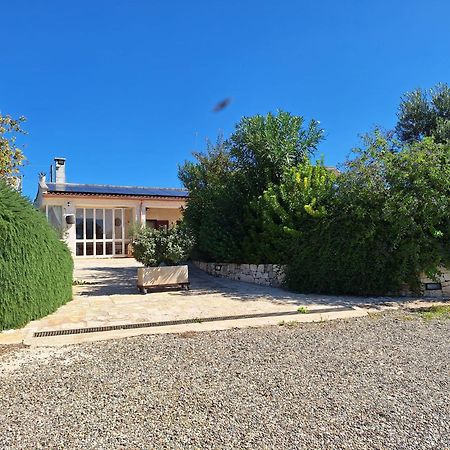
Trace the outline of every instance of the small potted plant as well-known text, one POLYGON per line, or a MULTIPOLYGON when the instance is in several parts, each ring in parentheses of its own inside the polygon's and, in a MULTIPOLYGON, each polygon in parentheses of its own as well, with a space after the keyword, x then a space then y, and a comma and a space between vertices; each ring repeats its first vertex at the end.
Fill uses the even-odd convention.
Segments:
POLYGON ((179 286, 189 289, 189 283, 188 266, 180 262, 186 261, 193 244, 193 240, 189 232, 183 226, 174 226, 169 228, 154 229, 143 227, 136 232, 132 240, 133 254, 136 260, 144 264, 145 267, 138 268, 137 279, 137 286, 141 293, 147 293, 148 288, 163 286, 179 286))

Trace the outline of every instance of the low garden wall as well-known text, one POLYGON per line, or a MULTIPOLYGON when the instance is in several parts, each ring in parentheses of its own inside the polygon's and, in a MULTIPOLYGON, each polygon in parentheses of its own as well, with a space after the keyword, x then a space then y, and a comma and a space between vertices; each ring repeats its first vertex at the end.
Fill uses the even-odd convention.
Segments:
POLYGON ((215 276, 253 283, 262 285, 278 287, 281 286, 284 280, 284 266, 273 264, 245 264, 223 263, 217 263, 194 261, 194 264, 202 270, 215 276))
POLYGON ((445 268, 441 268, 441 275, 439 281, 437 282, 424 276, 421 279, 422 285, 422 289, 425 296, 428 296, 440 298, 450 298, 450 269, 445 268))
MULTIPOLYGON (((282 286, 284 279, 284 266, 273 264, 247 264, 221 263, 194 261, 194 265, 206 272, 214 276, 263 285, 277 287, 282 286)), ((424 276, 421 280, 422 284, 422 292, 424 296, 439 298, 450 298, 450 269, 441 268, 442 274, 438 283, 424 276)), ((412 295, 411 291, 405 286, 401 294, 407 296, 412 295)))

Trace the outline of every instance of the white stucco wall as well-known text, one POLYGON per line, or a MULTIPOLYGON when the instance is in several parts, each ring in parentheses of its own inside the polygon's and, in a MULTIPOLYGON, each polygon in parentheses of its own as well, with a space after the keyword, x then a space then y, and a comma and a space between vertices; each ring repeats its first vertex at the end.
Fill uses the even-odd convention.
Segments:
POLYGON ((171 223, 173 223, 180 219, 182 214, 182 208, 185 204, 185 200, 181 199, 147 199, 125 198, 120 197, 114 198, 108 198, 80 196, 68 196, 54 195, 39 191, 35 202, 36 206, 44 212, 47 205, 62 206, 62 216, 66 243, 75 256, 76 236, 76 224, 66 225, 66 216, 71 214, 76 215, 76 208, 128 208, 132 210, 131 217, 133 223, 145 225, 146 219, 167 220, 171 223))

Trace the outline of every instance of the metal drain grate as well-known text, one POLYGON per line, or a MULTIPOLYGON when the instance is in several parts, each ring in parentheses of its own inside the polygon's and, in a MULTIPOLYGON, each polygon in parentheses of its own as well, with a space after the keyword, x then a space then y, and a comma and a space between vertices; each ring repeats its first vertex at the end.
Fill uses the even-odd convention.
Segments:
MULTIPOLYGON (((299 311, 287 311, 283 312, 261 313, 227 316, 201 318, 174 320, 170 321, 150 322, 94 327, 59 330, 40 331, 34 333, 33 337, 46 337, 68 335, 89 333, 102 332, 121 330, 145 328, 198 323, 240 319, 263 318, 267 317, 299 315, 299 311)), ((352 307, 341 307, 337 308, 328 308, 308 310, 307 314, 317 313, 342 312, 354 310, 352 307)))

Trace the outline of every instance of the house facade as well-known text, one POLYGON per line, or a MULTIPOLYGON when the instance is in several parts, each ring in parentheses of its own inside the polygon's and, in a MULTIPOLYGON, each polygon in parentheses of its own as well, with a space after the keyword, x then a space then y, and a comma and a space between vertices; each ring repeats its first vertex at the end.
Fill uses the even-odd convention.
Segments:
POLYGON ((35 205, 46 214, 49 221, 61 234, 75 257, 123 257, 129 254, 130 233, 135 226, 145 226, 155 228, 172 226, 180 219, 189 193, 184 189, 122 186, 68 183, 66 179, 66 160, 62 158, 55 158, 55 164, 51 171, 51 180, 47 180, 44 174, 40 175, 35 205))

